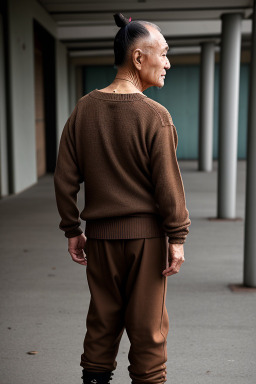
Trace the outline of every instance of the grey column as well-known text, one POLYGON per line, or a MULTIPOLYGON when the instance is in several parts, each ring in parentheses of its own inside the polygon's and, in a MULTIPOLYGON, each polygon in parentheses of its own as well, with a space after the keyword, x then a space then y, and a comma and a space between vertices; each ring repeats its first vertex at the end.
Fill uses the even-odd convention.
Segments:
POLYGON ((251 66, 250 83, 249 113, 248 120, 247 158, 247 171, 246 194, 245 232, 244 241, 244 285, 252 287, 256 287, 256 211, 256 0, 254 3, 253 25, 252 44, 251 66))
POLYGON ((239 14, 225 14, 222 18, 222 36, 221 55, 220 78, 219 111, 219 154, 218 177, 218 218, 223 218, 230 219, 235 218, 236 212, 236 191, 237 169, 237 147, 238 125, 239 89, 240 67, 241 33, 241 20, 242 16, 239 14))
POLYGON ((214 66, 215 62, 214 47, 214 43, 207 42, 201 45, 201 57, 200 80, 200 102, 199 125, 199 171, 212 171, 213 142, 213 118, 214 96, 214 66))

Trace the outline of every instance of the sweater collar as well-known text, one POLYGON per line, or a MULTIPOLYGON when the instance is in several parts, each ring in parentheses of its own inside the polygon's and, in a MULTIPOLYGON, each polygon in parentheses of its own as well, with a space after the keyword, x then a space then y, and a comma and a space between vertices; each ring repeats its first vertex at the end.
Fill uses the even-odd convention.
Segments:
POLYGON ((100 91, 97 89, 96 89, 92 91, 88 94, 92 97, 104 100, 123 101, 131 101, 147 98, 147 96, 143 94, 139 93, 130 93, 124 94, 112 93, 108 93, 100 91))

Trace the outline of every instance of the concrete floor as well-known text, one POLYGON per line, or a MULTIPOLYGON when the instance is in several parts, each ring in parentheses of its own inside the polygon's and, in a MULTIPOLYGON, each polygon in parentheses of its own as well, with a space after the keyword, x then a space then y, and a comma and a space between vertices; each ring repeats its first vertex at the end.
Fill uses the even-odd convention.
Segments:
MULTIPOLYGON (((55 204, 52 176, 45 176, 33 187, 16 196, 9 197, 0 201, 1 251, 1 307, 0 336, 1 340, 0 361, 0 384, 81 384, 80 356, 85 329, 85 319, 89 301, 89 294, 85 274, 85 268, 72 262, 67 252, 67 241, 58 227, 59 219, 55 204), (37 355, 27 355, 28 351, 37 351, 37 355)), ((225 221, 211 221, 207 218, 216 216, 216 193, 217 183, 216 162, 212 173, 197 172, 197 162, 180 162, 186 193, 187 203, 192 221, 191 229, 185 247, 186 260, 179 274, 168 278, 167 304, 170 320, 170 329, 168 339, 168 384, 252 384, 256 382, 256 293, 232 293, 227 284, 242 284, 243 257, 243 220, 233 222, 225 221)), ((127 355, 129 343, 125 334, 122 340, 118 356, 118 364, 112 384, 130 384, 127 368, 127 355)), ((237 216, 244 218, 245 162, 238 162, 237 216)))

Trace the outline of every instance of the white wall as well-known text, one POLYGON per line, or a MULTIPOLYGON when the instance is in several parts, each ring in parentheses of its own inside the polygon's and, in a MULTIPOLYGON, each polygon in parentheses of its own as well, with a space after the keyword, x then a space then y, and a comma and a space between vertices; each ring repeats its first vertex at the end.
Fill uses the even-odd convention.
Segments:
POLYGON ((64 126, 69 116, 69 107, 68 76, 68 60, 66 47, 56 39, 56 109, 57 107, 56 115, 57 119, 56 124, 57 149, 58 148, 60 137, 64 126))
POLYGON ((3 196, 8 195, 8 154, 7 133, 6 112, 6 105, 5 82, 5 62, 4 47, 3 24, 2 16, 0 13, 0 197, 3 196))
POLYGON ((10 75, 9 79, 10 97, 9 103, 10 103, 11 126, 12 148, 13 167, 12 171, 13 181, 13 192, 17 193, 30 186, 37 181, 36 166, 35 112, 34 94, 35 90, 34 81, 34 56, 33 33, 33 19, 35 19, 46 29, 56 37, 56 24, 38 3, 34 0, 8 0, 9 42, 9 59, 10 75))

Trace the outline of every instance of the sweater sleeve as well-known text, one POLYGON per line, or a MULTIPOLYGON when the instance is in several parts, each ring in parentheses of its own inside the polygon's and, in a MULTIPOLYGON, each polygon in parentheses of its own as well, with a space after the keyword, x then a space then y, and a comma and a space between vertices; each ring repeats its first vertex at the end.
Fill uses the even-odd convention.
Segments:
POLYGON ((169 243, 184 243, 189 230, 188 228, 191 223, 189 217, 189 213, 186 207, 184 188, 176 155, 178 140, 176 129, 174 125, 167 124, 159 127, 155 131, 152 142, 150 154, 151 167, 152 171, 152 178, 155 189, 155 196, 156 204, 163 219, 162 225, 164 230, 169 237, 169 243))
POLYGON ((80 184, 84 181, 79 170, 76 153, 75 136, 75 124, 77 111, 77 107, 76 107, 67 121, 65 125, 61 136, 56 166, 54 176, 54 183, 57 206, 61 219, 59 226, 59 228, 65 232, 65 237, 70 238, 80 235, 83 231, 80 226, 81 225, 81 221, 79 217, 79 211, 77 205, 77 195, 80 189, 80 184))

